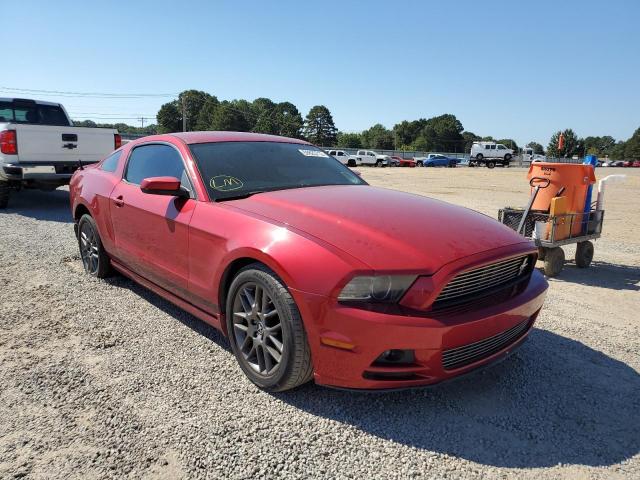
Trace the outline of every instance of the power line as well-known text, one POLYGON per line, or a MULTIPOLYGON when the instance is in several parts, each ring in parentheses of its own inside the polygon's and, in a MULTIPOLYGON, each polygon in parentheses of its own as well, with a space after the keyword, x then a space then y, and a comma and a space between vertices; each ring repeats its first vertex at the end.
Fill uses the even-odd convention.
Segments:
POLYGON ((0 86, 0 90, 16 93, 39 94, 55 95, 65 97, 88 98, 127 98, 131 99, 136 98, 147 98, 170 97, 176 97, 179 95, 175 93, 116 93, 94 92, 82 92, 30 89, 0 86))

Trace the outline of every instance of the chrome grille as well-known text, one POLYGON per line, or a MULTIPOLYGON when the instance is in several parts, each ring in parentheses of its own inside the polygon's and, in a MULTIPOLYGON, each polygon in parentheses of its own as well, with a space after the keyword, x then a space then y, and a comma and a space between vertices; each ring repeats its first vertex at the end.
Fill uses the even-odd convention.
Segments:
POLYGON ((491 337, 467 345, 443 351, 442 362, 444 370, 452 370, 466 366, 486 358, 498 352, 517 340, 526 332, 529 321, 528 319, 505 331, 491 337))
POLYGON ((434 305, 439 305, 453 301, 463 300, 467 297, 477 295, 501 285, 511 282, 521 275, 525 271, 530 271, 527 267, 528 256, 523 256, 505 260, 486 266, 460 273, 450 281, 435 300, 434 305))

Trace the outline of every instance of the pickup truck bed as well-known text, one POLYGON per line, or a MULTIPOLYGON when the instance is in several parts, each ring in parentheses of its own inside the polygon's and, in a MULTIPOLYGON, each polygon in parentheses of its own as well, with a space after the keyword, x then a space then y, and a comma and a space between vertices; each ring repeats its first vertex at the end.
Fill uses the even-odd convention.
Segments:
POLYGON ((29 100, 0 98, 0 208, 6 208, 10 192, 26 188, 36 188, 46 190, 52 190, 69 183, 72 173, 82 164, 89 164, 97 162, 119 147, 121 142, 117 130, 101 128, 74 127, 63 107, 59 104, 29 100))

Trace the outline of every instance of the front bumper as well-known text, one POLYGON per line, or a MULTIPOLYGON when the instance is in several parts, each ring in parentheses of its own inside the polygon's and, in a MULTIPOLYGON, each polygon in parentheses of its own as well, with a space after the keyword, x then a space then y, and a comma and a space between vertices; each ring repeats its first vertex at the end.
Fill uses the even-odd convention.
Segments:
POLYGON ((350 389, 395 389, 431 385, 459 376, 503 358, 525 341, 543 304, 548 284, 538 271, 534 271, 526 285, 522 286, 514 296, 499 302, 486 301, 464 308, 438 312, 420 312, 393 305, 383 309, 369 310, 342 305, 327 297, 296 291, 292 292, 304 318, 314 320, 305 322, 313 357, 315 382, 319 384, 350 389), (483 341, 501 334, 519 325, 527 325, 509 343, 472 363, 459 368, 447 369, 443 366, 443 352, 483 341), (374 365, 381 352, 394 349, 415 351, 415 362, 401 366, 374 365), (354 346, 349 350, 327 345, 327 338, 333 344, 354 346))

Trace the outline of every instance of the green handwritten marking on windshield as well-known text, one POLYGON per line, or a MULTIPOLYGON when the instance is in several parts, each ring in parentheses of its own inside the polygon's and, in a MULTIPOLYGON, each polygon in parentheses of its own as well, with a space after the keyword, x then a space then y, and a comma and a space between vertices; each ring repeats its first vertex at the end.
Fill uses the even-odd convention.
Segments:
POLYGON ((243 182, 235 177, 227 175, 219 175, 211 178, 210 181, 210 185, 212 189, 220 191, 230 191, 239 189, 243 187, 243 182))

